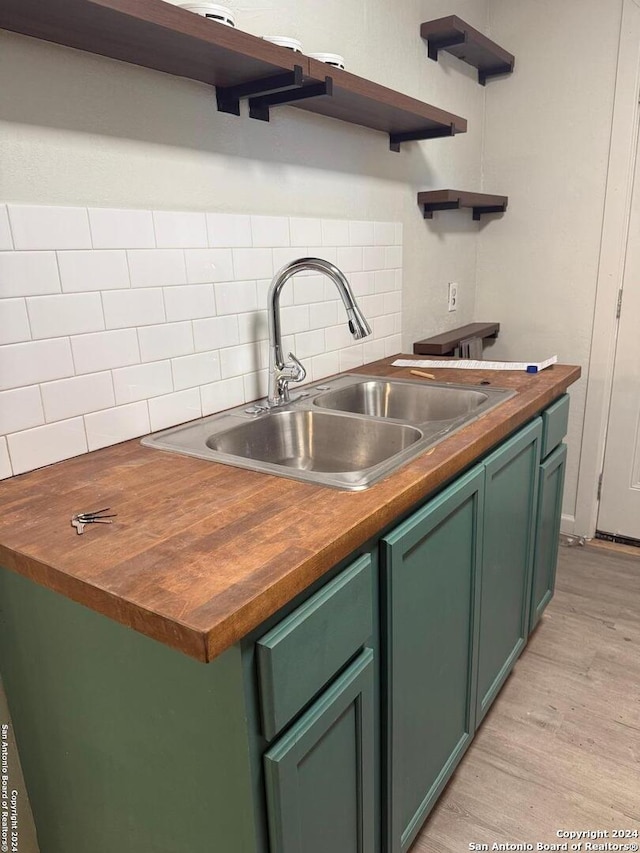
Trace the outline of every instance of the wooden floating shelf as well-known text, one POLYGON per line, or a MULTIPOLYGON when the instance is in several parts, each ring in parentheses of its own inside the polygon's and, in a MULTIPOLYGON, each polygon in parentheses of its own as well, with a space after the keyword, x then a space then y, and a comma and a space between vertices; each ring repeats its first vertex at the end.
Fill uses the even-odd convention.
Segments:
POLYGON ((453 15, 421 24, 421 36, 428 41, 428 56, 437 62, 439 50, 444 50, 478 69, 478 82, 484 86, 487 79, 494 76, 511 73, 515 64, 515 57, 457 16, 453 15))
POLYGON ((483 214, 502 212, 506 210, 509 197, 447 189, 443 190, 420 192, 417 197, 418 203, 423 210, 424 219, 432 219, 434 211, 468 208, 473 209, 473 219, 478 221, 483 214))
POLYGON ((218 109, 240 115, 240 100, 249 100, 249 115, 254 119, 269 120, 269 107, 287 104, 326 116, 387 133, 392 150, 399 150, 401 142, 465 133, 467 126, 465 119, 374 83, 236 29, 209 20, 161 0, 3 0, 0 4, 0 28, 215 86, 218 109))
POLYGON ((466 325, 414 343, 413 348, 413 354, 448 356, 452 355, 461 342, 473 338, 485 339, 498 337, 500 323, 477 323, 466 325))

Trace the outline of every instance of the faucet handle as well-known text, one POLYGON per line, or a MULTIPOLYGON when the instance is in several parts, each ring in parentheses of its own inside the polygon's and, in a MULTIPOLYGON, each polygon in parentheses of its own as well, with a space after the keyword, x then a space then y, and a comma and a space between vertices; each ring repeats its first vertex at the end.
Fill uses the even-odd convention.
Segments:
POLYGON ((306 377, 306 371, 303 365, 291 351, 288 355, 289 362, 284 366, 290 371, 289 380, 296 382, 302 382, 306 377))

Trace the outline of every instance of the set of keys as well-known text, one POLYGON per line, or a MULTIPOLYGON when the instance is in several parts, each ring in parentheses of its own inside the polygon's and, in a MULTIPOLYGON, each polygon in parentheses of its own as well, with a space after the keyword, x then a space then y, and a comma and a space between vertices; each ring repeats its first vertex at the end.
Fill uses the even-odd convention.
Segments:
POLYGON ((111 508, 105 508, 97 511, 75 514, 71 520, 71 525, 75 528, 78 535, 83 534, 86 525, 96 523, 111 524, 113 519, 118 515, 116 514, 105 515, 111 508))

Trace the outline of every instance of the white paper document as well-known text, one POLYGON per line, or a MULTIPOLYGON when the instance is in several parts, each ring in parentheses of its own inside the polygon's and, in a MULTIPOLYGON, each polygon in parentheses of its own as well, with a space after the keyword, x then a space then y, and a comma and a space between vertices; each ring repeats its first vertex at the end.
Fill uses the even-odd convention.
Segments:
POLYGON ((508 370, 525 371, 531 373, 536 373, 541 371, 557 362, 557 356, 553 356, 545 360, 538 362, 505 362, 463 359, 448 359, 444 360, 428 359, 411 360, 407 359, 397 359, 392 364, 399 367, 428 368, 482 369, 504 371, 508 370))

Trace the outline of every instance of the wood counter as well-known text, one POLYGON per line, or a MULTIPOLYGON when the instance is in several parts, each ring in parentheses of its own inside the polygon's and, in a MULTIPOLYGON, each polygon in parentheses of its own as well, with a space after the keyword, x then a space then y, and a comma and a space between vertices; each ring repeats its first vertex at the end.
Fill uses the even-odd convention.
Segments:
MULTIPOLYGON (((202 661, 209 661, 245 636, 335 565, 534 416, 580 377, 580 367, 556 365, 537 374, 449 369, 433 370, 437 381, 477 384, 485 378, 497 387, 513 388, 518 394, 365 491, 345 492, 140 446, 137 439, 77 457, 0 483, 0 564, 140 632, 202 661), (117 514, 112 525, 92 525, 79 537, 69 523, 74 513, 108 507, 117 514)), ((397 355, 351 372, 411 378, 408 369, 389 366, 397 355)))

